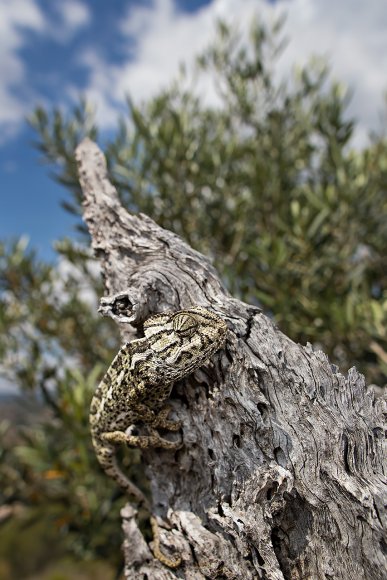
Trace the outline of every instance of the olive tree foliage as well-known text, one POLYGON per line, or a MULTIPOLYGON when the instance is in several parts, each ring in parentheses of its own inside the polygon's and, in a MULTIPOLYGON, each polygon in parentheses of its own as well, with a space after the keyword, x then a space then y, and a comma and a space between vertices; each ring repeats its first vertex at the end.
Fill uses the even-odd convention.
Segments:
MULTIPOLYGON (((120 511, 116 490, 99 472, 89 441, 88 409, 95 386, 118 345, 118 338, 106 320, 99 320, 95 314, 96 294, 102 292, 102 286, 88 249, 73 248, 66 242, 57 245, 62 257, 59 267, 43 263, 23 240, 0 244, 0 345, 1 379, 19 387, 19 420, 15 422, 16 402, 12 406, 12 416, 2 414, 0 425, 0 505, 9 506, 10 511, 1 512, 0 545, 9 547, 0 551, 0 560, 9 558, 13 578, 34 572, 32 561, 48 561, 50 549, 27 533, 37 518, 63 548, 83 558, 99 556, 119 561, 120 534, 115 523, 120 511), (3 520, 3 514, 19 513, 19 506, 24 504, 23 518, 13 524, 3 520), (33 543, 40 555, 35 554, 28 568, 28 556, 23 563, 23 542, 28 555, 33 543), (106 543, 107 533, 112 540, 109 548, 106 543), (16 544, 15 558, 12 548, 14 540, 16 544)), ((133 468, 139 458, 132 454, 133 468)))
MULTIPOLYGON (((352 147, 355 122, 347 118, 347 97, 340 83, 333 82, 326 67, 316 60, 280 81, 276 66, 282 47, 280 25, 270 29, 255 22, 248 39, 220 23, 215 41, 197 61, 197 74, 212 80, 217 92, 217 106, 210 106, 197 95, 183 73, 170 87, 138 106, 128 97, 128 115, 118 120, 116 133, 105 146, 110 176, 125 206, 132 212, 142 211, 210 257, 233 295, 261 305, 294 341, 317 343, 343 371, 355 364, 371 382, 382 385, 387 368, 386 224, 387 144, 383 137, 375 137, 361 149, 352 147)), ((97 140, 99 135, 90 105, 82 100, 69 115, 37 108, 30 118, 44 161, 54 167, 54 177, 67 189, 63 207, 75 215, 79 238, 58 242, 59 266, 43 263, 20 242, 1 244, 0 311, 2 369, 21 389, 38 393, 48 410, 37 427, 18 433, 18 446, 7 446, 6 432, 2 438, 1 501, 52 504, 59 530, 71 531, 72 549, 84 554, 104 554, 104 547, 119 546, 119 529, 114 523, 116 500, 115 489, 98 470, 91 448, 87 421, 90 396, 119 343, 113 327, 96 314, 97 297, 103 293, 101 281, 88 247, 88 238, 81 220, 81 197, 73 150, 85 135, 97 140)), ((135 466, 139 456, 133 453, 124 458, 142 486, 146 485, 135 466)))
MULTIPOLYGON (((348 95, 341 84, 331 80, 326 66, 316 59, 305 67, 297 69, 287 81, 277 80, 276 63, 282 47, 280 25, 270 29, 255 23, 247 40, 223 24, 219 24, 217 40, 198 60, 198 74, 208 75, 214 82, 219 102, 217 107, 206 106, 182 78, 161 94, 138 106, 128 99, 128 118, 122 118, 115 137, 107 146, 109 170, 123 202, 129 210, 147 213, 161 225, 179 234, 195 248, 210 256, 231 291, 246 301, 261 304, 275 319, 283 331, 296 341, 318 343, 343 370, 355 364, 371 382, 382 384, 387 362, 385 324, 387 315, 386 290, 386 208, 387 152, 386 141, 376 137, 363 149, 354 149, 352 141, 355 124, 347 115, 348 95)), ((31 119, 40 137, 39 145, 46 159, 57 164, 57 177, 72 193, 72 201, 65 206, 79 215, 81 197, 74 166, 73 150, 81 134, 95 135, 86 110, 66 119, 57 111, 50 114, 39 108, 31 119)))

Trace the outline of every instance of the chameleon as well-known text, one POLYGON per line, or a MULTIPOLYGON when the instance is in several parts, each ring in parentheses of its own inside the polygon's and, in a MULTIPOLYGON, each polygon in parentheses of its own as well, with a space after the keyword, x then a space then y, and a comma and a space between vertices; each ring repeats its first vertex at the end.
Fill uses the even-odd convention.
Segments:
POLYGON ((198 306, 172 313, 168 312, 154 315, 144 322, 144 337, 134 340, 123 345, 114 359, 96 390, 91 402, 90 413, 90 421, 92 440, 97 459, 104 472, 114 480, 124 492, 134 497, 137 502, 148 510, 153 534, 153 553, 162 563, 172 568, 179 567, 181 558, 170 559, 161 552, 159 533, 156 519, 152 514, 150 503, 143 493, 120 469, 116 456, 117 446, 121 444, 142 448, 155 447, 170 450, 179 449, 183 444, 179 441, 171 441, 161 436, 157 429, 173 432, 180 431, 182 422, 168 419, 171 407, 165 404, 170 395, 174 382, 184 378, 203 365, 216 352, 224 346, 228 327, 218 315, 202 307, 198 306), (146 435, 134 435, 128 428, 134 425, 143 425, 146 435))

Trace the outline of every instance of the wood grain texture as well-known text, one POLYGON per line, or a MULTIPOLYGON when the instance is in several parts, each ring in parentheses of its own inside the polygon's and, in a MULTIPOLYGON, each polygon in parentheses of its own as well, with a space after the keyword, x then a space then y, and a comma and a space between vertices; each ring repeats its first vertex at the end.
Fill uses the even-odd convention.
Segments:
POLYGON ((93 246, 102 265, 108 297, 101 301, 101 310, 120 324, 123 341, 132 339, 143 322, 150 314, 200 305, 211 308, 226 320, 230 329, 226 348, 214 356, 214 361, 174 387, 171 402, 177 418, 183 421, 184 447, 176 452, 149 450, 143 453, 151 486, 155 513, 161 517, 163 551, 171 548, 182 556, 183 565, 176 570, 168 570, 155 560, 137 527, 133 508, 128 506, 122 511, 125 540, 126 577, 132 579, 208 578, 319 579, 383 579, 387 578, 386 493, 386 401, 366 389, 363 376, 353 368, 345 376, 330 364, 324 353, 292 342, 259 309, 232 298, 225 289, 210 262, 175 235, 161 228, 145 215, 131 215, 120 205, 117 194, 107 177, 104 156, 94 143, 86 139, 76 150, 80 180, 85 198, 84 218, 89 228, 93 246))

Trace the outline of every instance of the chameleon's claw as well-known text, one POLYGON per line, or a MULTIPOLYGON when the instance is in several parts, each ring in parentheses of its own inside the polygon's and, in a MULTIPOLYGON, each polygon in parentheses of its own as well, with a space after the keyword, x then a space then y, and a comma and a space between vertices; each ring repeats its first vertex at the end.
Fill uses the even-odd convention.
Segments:
POLYGON ((166 420, 169 414, 173 407, 166 405, 158 414, 152 424, 152 427, 157 428, 161 428, 170 431, 174 432, 179 430, 182 425, 182 421, 166 420))
POLYGON ((156 425, 159 427, 169 431, 175 432, 179 431, 182 426, 182 421, 178 420, 179 421, 165 421, 164 423, 156 425))

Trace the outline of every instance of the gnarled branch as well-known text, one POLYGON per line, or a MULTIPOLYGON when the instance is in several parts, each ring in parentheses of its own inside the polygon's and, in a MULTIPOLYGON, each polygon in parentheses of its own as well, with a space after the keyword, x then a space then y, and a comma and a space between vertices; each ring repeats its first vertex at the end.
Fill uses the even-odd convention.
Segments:
POLYGON ((230 330, 226 348, 215 356, 210 364, 174 387, 171 401, 177 418, 183 421, 184 447, 176 452, 153 450, 144 452, 155 512, 171 524, 161 532, 164 552, 170 547, 182 557, 182 567, 170 571, 153 557, 137 526, 133 509, 128 506, 123 510, 127 578, 214 578, 321 579, 385 578, 387 566, 386 511, 386 426, 382 419, 387 403, 366 390, 363 376, 353 368, 344 377, 323 353, 294 343, 277 329, 259 309, 232 298, 224 288, 209 261, 172 233, 161 228, 145 215, 131 215, 121 206, 116 191, 108 180, 104 156, 94 143, 86 139, 77 149, 80 180, 85 198, 84 218, 89 228, 93 246, 102 265, 108 297, 101 300, 101 310, 119 323, 124 341, 133 338, 135 331, 150 314, 197 305, 210 306, 226 320, 230 330))

